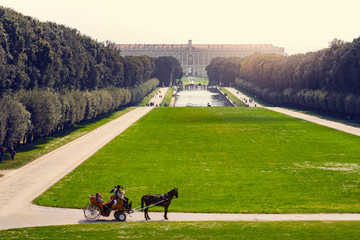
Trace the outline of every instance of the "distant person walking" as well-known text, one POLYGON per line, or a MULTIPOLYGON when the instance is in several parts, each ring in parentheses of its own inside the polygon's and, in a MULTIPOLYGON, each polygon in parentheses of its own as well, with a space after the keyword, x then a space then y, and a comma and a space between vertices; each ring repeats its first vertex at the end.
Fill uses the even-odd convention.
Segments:
POLYGON ((13 146, 12 145, 9 149, 9 152, 11 156, 12 161, 13 160, 15 156, 16 152, 13 146))
POLYGON ((6 147, 1 146, 0 149, 0 164, 2 162, 2 158, 6 150, 6 147))

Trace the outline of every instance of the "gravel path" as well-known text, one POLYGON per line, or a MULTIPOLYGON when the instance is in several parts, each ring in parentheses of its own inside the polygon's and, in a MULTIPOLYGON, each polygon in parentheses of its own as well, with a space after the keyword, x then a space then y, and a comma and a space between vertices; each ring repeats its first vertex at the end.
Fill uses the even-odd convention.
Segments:
MULTIPOLYGON (((23 227, 88 223, 84 218, 82 210, 74 209, 62 209, 36 206, 31 204, 34 199, 96 152, 98 150, 147 113, 153 108, 149 107, 139 107, 117 119, 46 155, 36 160, 21 168, 8 172, 4 177, 0 178, 0 229, 6 229, 23 227)), ((360 214, 207 214, 185 213, 177 213, 171 212, 171 207, 168 216, 171 221, 314 221, 360 221, 360 214)), ((127 221, 144 221, 143 213, 139 212, 127 217, 127 221)), ((153 221, 163 221, 163 213, 149 213, 153 221)), ((112 213, 110 218, 102 218, 97 222, 109 221, 113 220, 112 213)), ((164 96, 167 89, 162 89, 161 92, 164 96)), ((273 108, 272 110, 283 111, 282 109, 273 108)), ((288 111, 282 113, 288 114, 288 111)), ((338 125, 334 123, 330 125, 338 125)))
POLYGON ((360 136, 360 128, 354 127, 340 123, 324 119, 319 118, 314 116, 307 115, 302 113, 296 112, 282 108, 276 107, 266 107, 266 109, 267 109, 281 113, 297 118, 312 122, 321 125, 329 127, 334 129, 352 134, 358 136, 360 136))
POLYGON ((163 88, 161 88, 156 92, 154 96, 149 102, 155 103, 154 104, 154 106, 161 106, 159 105, 163 103, 162 102, 169 88, 167 87, 163 88))
POLYGON ((225 89, 226 89, 239 99, 249 106, 250 107, 261 107, 263 106, 259 104, 254 101, 250 98, 245 95, 234 88, 229 87, 225 87, 225 89))

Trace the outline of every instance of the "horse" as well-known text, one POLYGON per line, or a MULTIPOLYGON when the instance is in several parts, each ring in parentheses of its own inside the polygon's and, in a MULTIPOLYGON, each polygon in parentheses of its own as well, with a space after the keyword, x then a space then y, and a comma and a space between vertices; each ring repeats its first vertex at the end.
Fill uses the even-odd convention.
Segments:
POLYGON ((150 205, 154 204, 154 206, 162 206, 165 208, 164 213, 164 217, 167 221, 168 220, 167 215, 168 209, 172 199, 175 195, 176 198, 178 198, 178 188, 174 188, 174 189, 165 194, 157 195, 153 194, 149 194, 145 195, 141 198, 141 207, 143 210, 144 206, 144 202, 146 206, 144 210, 145 220, 150 220, 150 218, 148 214, 148 209, 150 205))

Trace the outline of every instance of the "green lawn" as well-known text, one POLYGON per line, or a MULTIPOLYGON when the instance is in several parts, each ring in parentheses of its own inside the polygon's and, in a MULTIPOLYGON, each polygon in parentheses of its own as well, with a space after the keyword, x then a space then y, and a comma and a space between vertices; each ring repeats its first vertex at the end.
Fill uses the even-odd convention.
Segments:
POLYGON ((172 97, 174 91, 174 87, 169 87, 168 91, 167 92, 163 98, 164 98, 162 102, 162 107, 164 107, 166 105, 168 107, 170 106, 172 97))
POLYGON ((36 159, 45 154, 50 152, 63 145, 78 138, 87 133, 121 116, 134 109, 133 107, 123 109, 99 116, 93 120, 85 121, 80 124, 74 126, 57 134, 50 136, 44 138, 38 141, 19 147, 21 148, 16 149, 17 153, 13 161, 7 152, 4 159, 0 165, 0 170, 8 169, 12 169, 20 167, 36 159))
POLYGON ((246 107, 247 105, 237 97, 235 96, 224 87, 220 87, 221 91, 227 94, 227 95, 230 99, 232 101, 236 104, 237 107, 246 107))
POLYGON ((253 99, 256 102, 261 105, 265 107, 274 107, 274 105, 258 96, 252 93, 245 90, 241 89, 235 87, 236 91, 237 90, 249 98, 253 99))
POLYGON ((138 105, 139 106, 145 106, 149 103, 152 98, 160 88, 161 87, 158 87, 156 88, 146 96, 143 99, 138 105))
POLYGON ((35 203, 53 206, 83 208, 88 201, 88 194, 103 193, 104 199, 108 199, 110 190, 116 183, 127 187, 127 196, 134 201, 133 207, 139 206, 142 195, 149 193, 164 193, 175 187, 179 187, 179 198, 172 202, 170 211, 191 212, 271 213, 360 212, 360 166, 360 138, 351 135, 260 108, 156 108, 112 141, 38 199, 35 203))
POLYGON ((360 239, 360 222, 148 222, 126 223, 112 223, 105 224, 88 224, 60 226, 25 228, 0 231, 0 239, 86 239, 189 239, 275 239, 279 240, 286 239, 298 240, 315 239, 337 239, 360 239))

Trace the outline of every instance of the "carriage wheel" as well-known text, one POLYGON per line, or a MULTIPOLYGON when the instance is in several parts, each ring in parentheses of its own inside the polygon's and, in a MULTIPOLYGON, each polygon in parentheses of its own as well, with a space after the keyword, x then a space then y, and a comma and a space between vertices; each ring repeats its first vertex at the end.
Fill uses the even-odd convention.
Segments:
POLYGON ((95 205, 88 203, 84 208, 84 215, 87 220, 95 220, 99 219, 101 215, 101 211, 99 207, 95 205))
POLYGON ((126 220, 126 216, 124 212, 120 211, 116 211, 114 214, 114 216, 117 220, 121 221, 125 221, 126 220))

